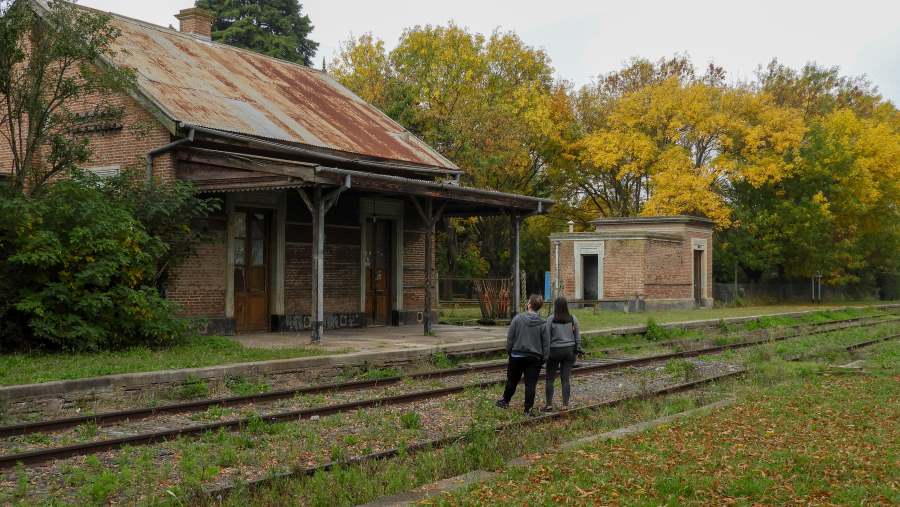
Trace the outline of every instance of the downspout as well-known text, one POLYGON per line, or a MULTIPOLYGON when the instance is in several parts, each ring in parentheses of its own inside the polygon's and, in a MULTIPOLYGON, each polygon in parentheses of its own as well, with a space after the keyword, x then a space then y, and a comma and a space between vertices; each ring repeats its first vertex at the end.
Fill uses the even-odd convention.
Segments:
POLYGON ((560 261, 559 257, 560 253, 560 240, 554 241, 555 253, 554 257, 555 259, 555 269, 556 275, 554 283, 554 292, 553 297, 554 299, 560 297, 560 261))
POLYGON ((167 152, 182 144, 189 142, 193 142, 194 139, 195 129, 191 127, 187 137, 176 140, 170 143, 152 150, 148 152, 146 160, 147 165, 146 168, 146 175, 147 183, 151 184, 153 180, 153 161, 156 156, 167 152))

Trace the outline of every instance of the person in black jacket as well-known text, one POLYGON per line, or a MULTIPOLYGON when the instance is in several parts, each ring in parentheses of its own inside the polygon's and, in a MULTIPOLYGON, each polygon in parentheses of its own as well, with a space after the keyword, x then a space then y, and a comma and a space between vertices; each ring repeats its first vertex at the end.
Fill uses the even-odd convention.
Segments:
POLYGON ((538 295, 531 295, 526 306, 526 312, 516 315, 510 324, 508 331, 506 349, 509 355, 506 386, 502 398, 496 402, 497 406, 507 408, 523 375, 525 379, 525 402, 524 407, 525 413, 531 415, 534 403, 536 387, 542 366, 549 356, 550 351, 549 342, 549 331, 544 321, 537 313, 543 304, 542 296, 538 295))
POLYGON ((555 299, 553 315, 547 321, 547 326, 550 338, 550 354, 547 363, 547 378, 545 384, 545 402, 544 412, 553 411, 554 384, 557 372, 559 372, 562 386, 562 410, 568 409, 571 391, 570 384, 571 372, 576 360, 576 355, 582 353, 581 340, 578 320, 569 313, 567 301, 563 296, 555 299))

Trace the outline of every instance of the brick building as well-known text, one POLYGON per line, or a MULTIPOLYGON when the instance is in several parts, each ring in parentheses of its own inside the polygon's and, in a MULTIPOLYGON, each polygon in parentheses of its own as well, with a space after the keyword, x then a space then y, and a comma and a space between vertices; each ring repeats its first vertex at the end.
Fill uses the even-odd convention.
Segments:
POLYGON ((593 221, 595 231, 558 233, 551 234, 551 279, 554 292, 574 301, 590 301, 603 307, 620 309, 709 307, 713 305, 712 284, 713 221, 704 218, 684 216, 660 217, 604 218, 593 221))
MULTIPOLYGON (((102 175, 139 167, 152 181, 190 180, 199 192, 223 199, 223 211, 202 224, 213 238, 171 275, 166 296, 180 304, 185 314, 206 323, 210 332, 224 333, 311 329, 315 340, 328 328, 423 323, 429 330, 434 292, 434 229, 441 217, 507 214, 516 233, 523 216, 546 210, 553 201, 462 186, 459 167, 321 71, 210 41, 212 17, 200 9, 186 9, 177 14, 182 28, 177 31, 110 13, 112 23, 120 32, 110 64, 134 68, 137 86, 127 94, 104 100, 124 108, 123 124, 86 133, 94 153, 89 169, 102 175)), ((97 105, 88 101, 77 106, 88 114, 97 105)), ((0 171, 10 157, 0 149, 0 171)), ((512 268, 518 273, 518 245, 512 268)), ((34 2, 40 16, 41 2, 34 2)))

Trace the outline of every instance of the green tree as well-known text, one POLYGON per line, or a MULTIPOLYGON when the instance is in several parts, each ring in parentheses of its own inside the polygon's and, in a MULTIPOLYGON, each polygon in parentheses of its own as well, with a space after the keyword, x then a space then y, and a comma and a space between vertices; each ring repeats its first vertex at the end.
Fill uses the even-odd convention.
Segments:
POLYGON ((792 109, 802 116, 805 128, 799 150, 792 156, 773 163, 783 168, 783 177, 777 179, 734 181, 728 196, 736 218, 735 226, 723 232, 717 246, 717 255, 724 261, 722 278, 731 279, 731 265, 738 264, 750 279, 807 277, 819 273, 824 274, 826 282, 836 285, 859 281, 871 283, 882 273, 895 273, 900 267, 900 115, 891 103, 884 100, 865 79, 841 76, 838 69, 808 64, 798 71, 783 66, 774 61, 758 73, 758 90, 781 107, 792 109))
POLYGON ((213 12, 216 17, 213 27, 212 39, 226 44, 247 49, 278 58, 310 66, 318 48, 318 43, 313 41, 309 37, 313 27, 308 16, 302 13, 302 7, 298 0, 268 0, 263 2, 256 0, 197 0, 196 6, 213 12))
POLYGON ((39 194, 28 198, 15 191, 0 197, 0 338, 0 349, 44 348, 60 350, 95 350, 138 345, 161 345, 170 343, 187 333, 187 323, 177 318, 174 306, 160 296, 153 283, 157 270, 157 260, 164 257, 167 246, 160 238, 149 234, 128 208, 105 195, 94 181, 75 178, 51 183, 39 194))
POLYGON ((139 221, 148 234, 165 245, 165 249, 155 257, 156 269, 152 276, 148 277, 148 282, 153 284, 164 293, 169 275, 178 265, 191 257, 199 244, 209 239, 205 233, 202 225, 207 217, 221 208, 221 200, 216 198, 204 198, 195 193, 195 187, 189 183, 180 181, 160 182, 148 186, 140 169, 123 172, 115 177, 93 182, 107 198, 122 208, 128 210, 135 219, 139 221))
POLYGON ((52 178, 68 173, 91 158, 88 140, 76 133, 80 124, 101 117, 109 119, 121 116, 121 111, 101 105, 87 115, 78 113, 77 105, 83 101, 104 104, 103 97, 131 86, 134 77, 130 71, 97 64, 101 59, 112 56, 111 44, 120 33, 109 24, 109 16, 98 12, 79 8, 66 1, 51 1, 46 8, 35 2, 17 0, 12 2, 0 2, 0 135, 11 158, 11 167, 1 169, 12 174, 12 186, 20 192, 35 193, 52 178), (42 11, 39 16, 34 9, 42 11))

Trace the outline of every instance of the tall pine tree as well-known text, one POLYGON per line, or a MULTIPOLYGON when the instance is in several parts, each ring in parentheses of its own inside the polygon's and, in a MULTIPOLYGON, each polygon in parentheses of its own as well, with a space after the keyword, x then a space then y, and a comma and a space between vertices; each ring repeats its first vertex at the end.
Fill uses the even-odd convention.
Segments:
POLYGON ((313 27, 308 16, 301 14, 302 7, 297 0, 196 0, 196 6, 213 12, 217 16, 213 26, 212 39, 226 44, 251 50, 278 58, 310 66, 319 44, 309 39, 313 27))

